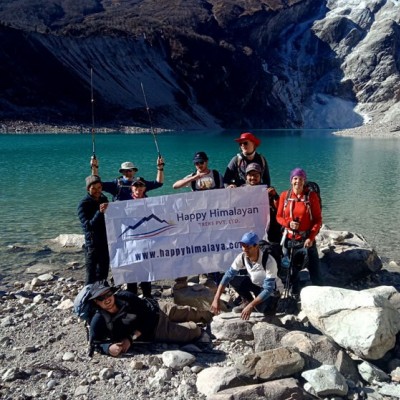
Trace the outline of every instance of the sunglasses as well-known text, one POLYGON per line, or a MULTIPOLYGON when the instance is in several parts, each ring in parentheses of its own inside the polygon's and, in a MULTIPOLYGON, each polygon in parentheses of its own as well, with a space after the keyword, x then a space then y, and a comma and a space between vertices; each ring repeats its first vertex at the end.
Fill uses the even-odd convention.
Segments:
POLYGON ((200 162, 195 162, 195 165, 202 165, 206 162, 204 161, 198 161, 200 162))
POLYGON ((106 293, 102 295, 97 297, 96 300, 101 301, 103 301, 107 299, 113 295, 114 293, 111 291, 110 291, 106 292, 106 293))
POLYGON ((241 142, 240 145, 241 147, 242 145, 246 146, 250 143, 246 141, 245 142, 241 142))

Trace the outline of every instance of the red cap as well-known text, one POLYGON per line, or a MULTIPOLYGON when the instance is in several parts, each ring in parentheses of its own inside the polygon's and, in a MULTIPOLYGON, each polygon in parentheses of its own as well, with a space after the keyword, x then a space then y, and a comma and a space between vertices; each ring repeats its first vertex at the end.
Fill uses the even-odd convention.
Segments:
POLYGON ((260 145, 261 141, 251 133, 247 132, 246 133, 242 133, 239 138, 235 139, 236 142, 250 141, 251 142, 257 147, 260 145))

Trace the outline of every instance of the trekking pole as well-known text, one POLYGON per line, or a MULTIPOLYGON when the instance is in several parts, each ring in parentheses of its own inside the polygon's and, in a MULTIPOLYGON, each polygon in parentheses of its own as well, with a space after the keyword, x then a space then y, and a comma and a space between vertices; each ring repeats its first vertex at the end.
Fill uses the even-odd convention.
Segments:
POLYGON ((90 71, 90 75, 91 95, 91 106, 92 126, 91 130, 92 136, 92 159, 96 159, 95 148, 95 128, 94 109, 94 104, 93 85, 93 69, 91 66, 90 71))
POLYGON ((144 87, 142 81, 141 83, 141 87, 143 95, 147 113, 149 121, 150 127, 150 128, 155 144, 159 159, 160 157, 161 159, 161 155, 156 137, 155 131, 154 130, 149 108, 145 92, 144 87))

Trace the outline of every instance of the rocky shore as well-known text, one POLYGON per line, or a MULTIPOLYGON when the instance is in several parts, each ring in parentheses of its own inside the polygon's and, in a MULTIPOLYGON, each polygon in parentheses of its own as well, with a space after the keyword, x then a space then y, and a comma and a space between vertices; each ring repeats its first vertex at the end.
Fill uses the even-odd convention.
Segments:
POLYGON ((400 138, 400 123, 390 122, 392 123, 381 123, 365 124, 359 127, 354 128, 350 129, 346 129, 334 132, 335 135, 342 136, 346 136, 358 138, 400 138))
MULTIPOLYGON (((39 123, 28 121, 12 121, 8 120, 6 121, 0 121, 0 134, 33 134, 37 133, 56 134, 68 133, 69 134, 77 134, 92 133, 92 126, 82 124, 80 125, 68 123, 53 124, 47 123, 39 123)), ((96 133, 114 133, 118 132, 120 133, 135 134, 146 133, 151 131, 149 127, 133 126, 128 126, 116 124, 111 126, 105 126, 95 127, 94 129, 96 133)), ((155 128, 156 133, 168 131, 166 129, 160 128, 155 128)))
MULTIPOLYGON (((249 321, 243 321, 229 310, 214 318, 208 329, 212 341, 182 345, 155 343, 135 343, 130 352, 121 358, 112 358, 95 353, 93 357, 89 356, 86 330, 83 323, 72 313, 72 301, 83 286, 83 270, 80 262, 71 262, 67 265, 39 264, 27 268, 22 280, 11 282, 0 293, 0 398, 5 399, 126 399, 135 398, 167 400, 173 399, 230 400, 261 398, 269 400, 340 399, 364 399, 387 400, 400 399, 400 343, 397 333, 400 329, 400 274, 383 269, 378 257, 359 236, 349 233, 324 230, 319 238, 320 250, 327 268, 350 270, 343 260, 348 260, 352 266, 351 273, 364 275, 363 279, 355 279, 356 275, 340 272, 342 289, 330 286, 306 288, 301 297, 302 309, 280 310, 273 318, 254 313, 249 321), (323 307, 335 308, 321 314, 323 307), (334 319, 339 316, 340 324, 334 319)), ((160 301, 177 301, 180 290, 187 294, 191 287, 174 290, 170 281, 153 283, 153 296, 160 301)), ((193 284, 193 299, 206 298, 211 289, 203 285, 193 284)), ((78 240, 74 235, 61 240, 78 240)), ((327 274, 324 279, 333 279, 333 275, 327 274)), ((229 296, 224 298, 229 309, 229 296)))

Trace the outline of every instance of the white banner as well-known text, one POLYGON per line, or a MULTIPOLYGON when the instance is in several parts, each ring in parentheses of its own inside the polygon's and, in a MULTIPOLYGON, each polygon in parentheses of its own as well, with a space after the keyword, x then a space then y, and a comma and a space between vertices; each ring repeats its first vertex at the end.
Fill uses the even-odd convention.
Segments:
POLYGON ((269 223, 269 202, 266 186, 248 186, 239 188, 199 191, 109 203, 105 216, 111 266, 115 283, 150 281, 175 278, 189 275, 226 270, 241 250, 239 241, 245 232, 254 231, 262 238, 269 223))

